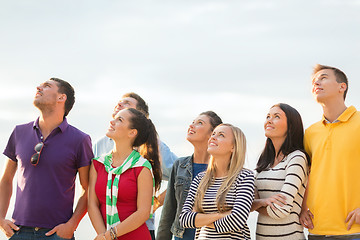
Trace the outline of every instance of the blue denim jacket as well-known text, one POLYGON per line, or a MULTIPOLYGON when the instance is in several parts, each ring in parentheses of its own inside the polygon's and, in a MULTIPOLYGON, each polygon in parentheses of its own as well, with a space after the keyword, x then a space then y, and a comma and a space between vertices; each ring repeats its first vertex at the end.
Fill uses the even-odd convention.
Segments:
POLYGON ((182 238, 185 229, 180 226, 179 220, 179 216, 181 212, 189 190, 192 180, 193 168, 192 164, 193 160, 193 156, 178 158, 173 165, 169 180, 167 187, 167 191, 163 207, 158 229, 157 233, 156 240, 171 240, 173 235, 177 237, 182 238))

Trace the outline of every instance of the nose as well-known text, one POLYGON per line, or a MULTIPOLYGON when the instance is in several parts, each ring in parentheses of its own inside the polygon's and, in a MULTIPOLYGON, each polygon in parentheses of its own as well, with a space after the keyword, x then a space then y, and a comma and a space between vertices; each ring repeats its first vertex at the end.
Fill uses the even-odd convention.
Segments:
POLYGON ((111 119, 113 120, 110 120, 110 124, 113 125, 115 124, 115 119, 111 119))
POLYGON ((216 135, 211 135, 209 139, 209 141, 214 140, 216 140, 216 135))
POLYGON ((189 128, 192 128, 190 129, 194 128, 194 123, 191 123, 189 126, 189 128))
POLYGON ((319 79, 315 79, 315 81, 313 81, 313 85, 317 86, 320 85, 320 80, 319 79))
POLYGON ((42 90, 42 86, 40 85, 36 87, 37 91, 41 91, 42 90))
POLYGON ((268 117, 266 120, 266 123, 272 123, 272 117, 268 117))

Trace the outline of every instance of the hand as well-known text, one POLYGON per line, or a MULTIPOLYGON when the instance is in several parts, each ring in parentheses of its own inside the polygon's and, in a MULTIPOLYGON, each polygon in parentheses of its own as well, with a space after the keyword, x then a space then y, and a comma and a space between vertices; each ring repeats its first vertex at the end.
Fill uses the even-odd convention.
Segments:
POLYGON ((153 212, 155 212, 161 205, 161 204, 158 198, 156 197, 154 197, 153 212))
POLYGON ((314 228, 312 220, 314 217, 314 216, 311 212, 310 210, 303 210, 305 211, 301 211, 300 216, 300 222, 305 228, 312 229, 314 228))
POLYGON ((14 230, 17 231, 20 229, 19 227, 15 225, 12 221, 4 219, 1 219, 0 222, 0 227, 2 231, 3 231, 7 238, 9 238, 13 236, 14 234, 14 230))
POLYGON ((66 223, 64 224, 60 224, 56 226, 44 235, 49 236, 53 234, 56 233, 59 237, 67 239, 71 239, 73 236, 75 230, 70 224, 66 223))
POLYGON ((360 208, 358 208, 349 213, 345 221, 345 222, 349 222, 348 225, 347 230, 350 230, 355 221, 356 224, 360 224, 360 208))
POLYGON ((105 233, 102 233, 98 235, 93 239, 96 240, 106 240, 105 233))
POLYGON ((286 197, 282 194, 278 193, 280 194, 276 194, 266 199, 264 199, 264 207, 269 206, 274 210, 276 210, 274 203, 275 203, 280 206, 283 206, 288 203, 286 203, 286 197))

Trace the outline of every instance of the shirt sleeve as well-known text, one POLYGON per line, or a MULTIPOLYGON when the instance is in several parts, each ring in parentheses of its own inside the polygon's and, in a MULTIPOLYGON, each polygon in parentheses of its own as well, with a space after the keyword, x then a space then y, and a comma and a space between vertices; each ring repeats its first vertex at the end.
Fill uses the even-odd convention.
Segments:
POLYGON ((305 150, 309 156, 311 160, 312 156, 312 155, 309 142, 309 135, 308 137, 309 133, 308 130, 306 130, 304 136, 304 146, 305 150))
POLYGON ((254 175, 251 171, 247 170, 242 173, 246 176, 238 178, 236 182, 236 188, 235 190, 236 194, 235 198, 235 203, 232 210, 231 209, 231 214, 214 222, 215 230, 219 233, 224 233, 238 231, 244 228, 250 213, 251 206, 254 199, 254 190, 255 186, 254 181, 254 175))
POLYGON ((6 156, 13 161, 16 162, 18 161, 16 157, 16 126, 15 128, 10 136, 6 147, 3 153, 6 156))
POLYGON ((162 168, 163 180, 168 180, 173 164, 177 158, 177 157, 164 142, 160 141, 160 154, 162 162, 162 168))
POLYGON ((274 219, 280 219, 289 216, 294 205, 296 195, 297 195, 302 184, 305 184, 308 175, 307 172, 307 164, 305 155, 303 153, 299 153, 294 156, 290 159, 289 163, 286 168, 286 173, 285 180, 284 184, 279 192, 286 196, 286 205, 281 206, 275 203, 273 205, 275 208, 275 210, 269 206, 267 206, 267 212, 270 217, 274 219))
POLYGON ((77 157, 77 168, 80 168, 85 166, 89 166, 91 164, 91 160, 95 157, 94 156, 92 149, 90 136, 86 135, 83 139, 78 148, 77 157))
POLYGON ((195 225, 195 218, 197 213, 193 211, 194 204, 198 186, 201 180, 205 173, 201 173, 196 176, 190 185, 190 189, 185 202, 181 213, 179 217, 180 225, 185 228, 196 228, 195 225))
POLYGON ((169 180, 168 182, 166 194, 160 220, 159 223, 158 232, 157 230, 156 240, 171 240, 172 238, 172 234, 170 230, 173 223, 174 223, 175 217, 177 210, 177 201, 175 195, 175 189, 174 187, 177 170, 179 162, 179 160, 178 160, 173 165, 169 180))

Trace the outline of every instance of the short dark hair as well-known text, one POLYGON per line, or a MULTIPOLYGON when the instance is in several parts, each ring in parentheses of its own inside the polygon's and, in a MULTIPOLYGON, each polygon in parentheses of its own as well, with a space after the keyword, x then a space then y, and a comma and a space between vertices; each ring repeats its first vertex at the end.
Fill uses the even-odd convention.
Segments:
POLYGON ((213 131, 218 125, 223 123, 222 120, 215 112, 211 111, 206 111, 204 112, 203 112, 199 115, 204 115, 208 117, 209 117, 211 126, 212 126, 211 131, 213 131))
POLYGON ((317 63, 314 67, 313 72, 313 76, 318 72, 322 70, 327 69, 333 70, 334 74, 335 74, 336 80, 339 83, 345 83, 346 85, 346 89, 343 96, 344 100, 345 100, 347 94, 348 88, 348 80, 346 75, 344 72, 337 68, 329 66, 318 64, 317 63))
POLYGON ((66 117, 72 108, 75 102, 75 93, 74 89, 67 81, 57 78, 50 78, 50 80, 57 82, 57 85, 59 89, 58 92, 66 95, 67 97, 66 101, 65 102, 65 110, 64 117, 66 117))
POLYGON ((259 158, 256 169, 257 172, 260 172, 270 167, 274 164, 274 160, 277 155, 281 152, 285 156, 296 150, 300 150, 306 155, 309 166, 310 164, 309 158, 304 149, 303 139, 304 137, 304 130, 302 120, 300 115, 298 111, 294 108, 287 104, 283 103, 279 103, 272 106, 271 108, 275 107, 279 107, 285 114, 287 119, 287 126, 286 137, 282 145, 276 154, 275 149, 271 139, 267 138, 266 142, 265 147, 259 158))
POLYGON ((149 116, 149 109, 147 104, 144 100, 143 98, 142 98, 137 94, 133 92, 131 92, 123 95, 123 98, 128 97, 135 98, 133 99, 137 100, 136 109, 140 111, 148 118, 149 116))

